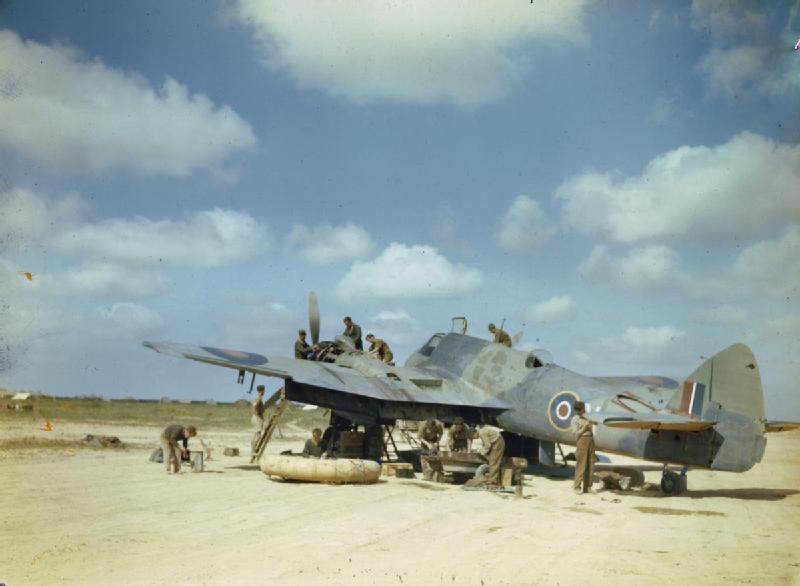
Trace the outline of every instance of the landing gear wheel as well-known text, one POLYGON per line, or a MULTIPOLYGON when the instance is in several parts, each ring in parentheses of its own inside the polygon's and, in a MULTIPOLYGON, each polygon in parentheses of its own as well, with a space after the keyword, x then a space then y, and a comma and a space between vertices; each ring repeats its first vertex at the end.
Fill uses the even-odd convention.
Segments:
POLYGON ((662 477, 660 485, 661 490, 664 494, 671 495, 677 493, 678 483, 677 474, 670 472, 665 472, 662 477))
POLYGON ((676 495, 681 493, 686 490, 686 476, 677 474, 669 471, 665 471, 662 477, 660 485, 662 492, 667 495, 676 495))

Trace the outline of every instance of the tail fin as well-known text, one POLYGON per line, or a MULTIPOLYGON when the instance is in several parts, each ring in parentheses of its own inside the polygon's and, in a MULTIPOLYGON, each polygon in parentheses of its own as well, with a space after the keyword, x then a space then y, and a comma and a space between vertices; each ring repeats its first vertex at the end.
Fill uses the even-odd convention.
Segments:
POLYGON ((723 410, 743 415, 750 419, 763 421, 764 417, 763 390, 757 363, 752 351, 745 344, 737 343, 726 348, 701 364, 684 382, 682 389, 674 395, 670 402, 669 407, 676 411, 700 417, 710 403, 716 403, 723 410))

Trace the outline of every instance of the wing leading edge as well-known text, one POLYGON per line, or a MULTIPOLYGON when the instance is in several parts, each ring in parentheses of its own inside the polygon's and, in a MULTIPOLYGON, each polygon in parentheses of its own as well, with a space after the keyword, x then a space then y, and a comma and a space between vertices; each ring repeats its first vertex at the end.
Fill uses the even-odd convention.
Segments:
POLYGON ((477 388, 464 389, 443 379, 441 385, 431 385, 430 373, 410 368, 394 368, 374 376, 367 376, 351 368, 335 364, 280 357, 268 357, 258 354, 218 348, 170 343, 144 341, 143 346, 163 354, 227 368, 252 372, 270 377, 279 378, 312 388, 319 388, 338 393, 347 394, 377 401, 400 403, 414 403, 476 408, 498 413, 508 410, 511 406, 477 388))

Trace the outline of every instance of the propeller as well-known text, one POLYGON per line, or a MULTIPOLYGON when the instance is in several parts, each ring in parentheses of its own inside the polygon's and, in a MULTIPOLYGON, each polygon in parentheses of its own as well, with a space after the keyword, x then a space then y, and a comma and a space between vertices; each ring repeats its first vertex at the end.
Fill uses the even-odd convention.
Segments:
POLYGON ((316 292, 310 291, 308 299, 309 329, 312 341, 315 345, 319 343, 320 319, 319 307, 316 292))
POLYGON ((524 333, 523 331, 519 331, 511 338, 513 347, 516 347, 522 339, 524 333))

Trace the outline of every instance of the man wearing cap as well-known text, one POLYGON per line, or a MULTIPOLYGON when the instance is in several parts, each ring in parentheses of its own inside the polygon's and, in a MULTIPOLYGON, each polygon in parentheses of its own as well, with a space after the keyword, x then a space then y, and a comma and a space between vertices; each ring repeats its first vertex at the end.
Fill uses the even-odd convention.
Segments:
POLYGON ((457 416, 448 431, 448 447, 451 452, 464 452, 468 451, 470 432, 470 428, 465 423, 463 418, 457 416))
POLYGON ((294 346, 294 355, 295 359, 308 359, 312 351, 309 345, 306 341, 306 331, 301 328, 298 332, 298 336, 294 346))
POLYGON ((263 400, 265 389, 265 385, 258 385, 256 393, 251 406, 251 423, 253 430, 253 435, 251 441, 251 464, 255 461, 258 444, 260 439, 264 424, 264 417, 265 405, 263 400))
POLYGON ((493 343, 500 343, 508 347, 512 347, 512 342, 510 336, 502 329, 498 328, 492 323, 488 324, 488 329, 494 336, 493 343))
POLYGON ((585 402, 576 400, 574 407, 576 415, 572 418, 571 426, 577 437, 575 457, 575 472, 573 488, 576 493, 589 493, 593 482, 593 473, 595 457, 595 446, 593 438, 593 423, 585 417, 585 402))
POLYGON ((185 427, 175 424, 167 427, 162 432, 160 438, 163 455, 163 460, 168 473, 180 473, 181 457, 187 450, 188 438, 195 437, 197 432, 195 426, 189 426, 185 427))
POLYGON ((389 364, 393 362, 393 354, 389 346, 384 340, 377 338, 371 333, 366 336, 366 340, 370 343, 370 347, 368 351, 369 354, 376 356, 383 362, 389 364))
POLYGON ((324 448, 322 444, 322 431, 319 427, 312 430, 312 437, 306 441, 302 454, 306 457, 322 458, 324 454, 324 448))
POLYGON ((362 337, 362 331, 359 325, 355 324, 350 316, 346 316, 343 320, 345 327, 343 335, 351 339, 354 345, 357 350, 363 350, 362 337))

